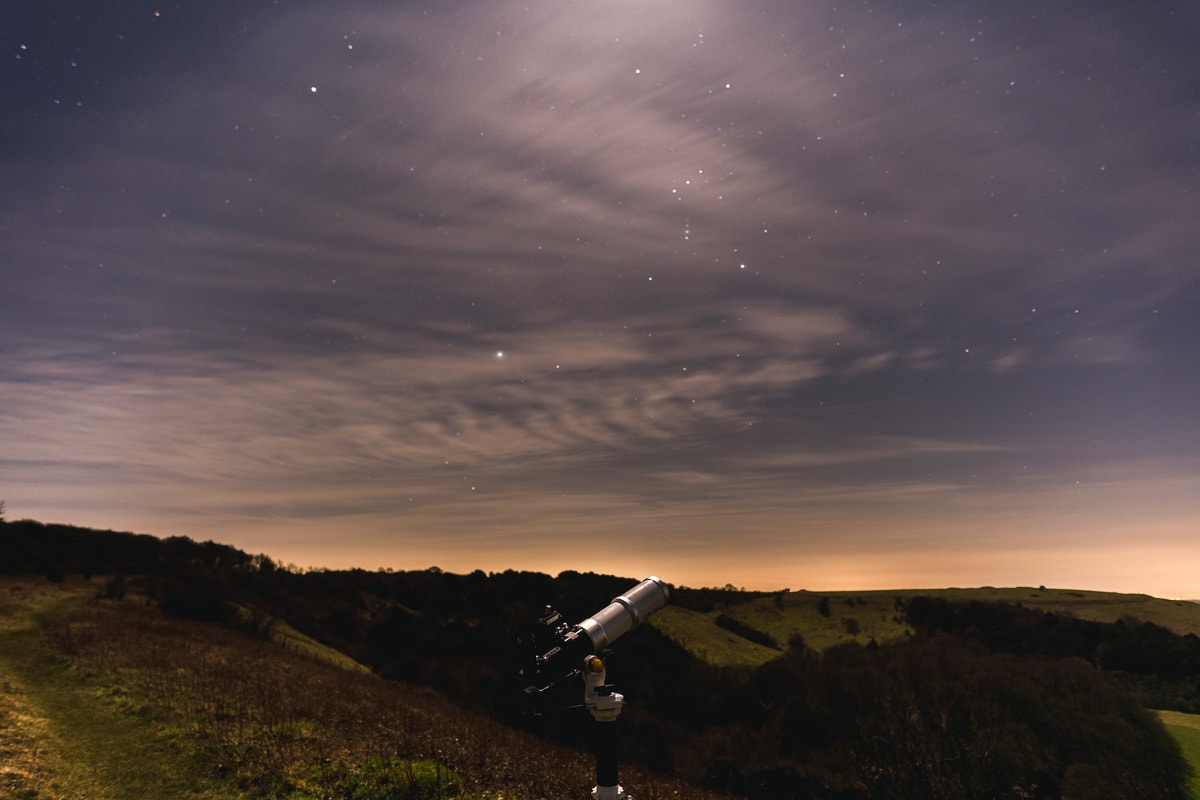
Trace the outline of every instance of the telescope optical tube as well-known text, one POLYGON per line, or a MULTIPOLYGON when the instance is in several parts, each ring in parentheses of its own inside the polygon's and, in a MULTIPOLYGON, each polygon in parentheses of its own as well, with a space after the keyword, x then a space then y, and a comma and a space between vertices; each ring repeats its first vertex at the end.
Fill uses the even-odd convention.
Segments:
POLYGON ((626 593, 617 597, 601 611, 580 623, 578 627, 584 631, 593 644, 593 652, 600 651, 665 606, 669 598, 669 590, 665 583, 656 577, 651 575, 626 593))
POLYGON ((616 598, 602 610, 577 625, 569 627, 560 621, 562 616, 550 609, 541 622, 541 635, 534 638, 542 643, 536 652, 532 671, 522 670, 521 674, 533 682, 525 691, 535 693, 543 691, 565 677, 577 673, 586 655, 599 653, 667 604, 670 589, 659 578, 651 576, 616 598))

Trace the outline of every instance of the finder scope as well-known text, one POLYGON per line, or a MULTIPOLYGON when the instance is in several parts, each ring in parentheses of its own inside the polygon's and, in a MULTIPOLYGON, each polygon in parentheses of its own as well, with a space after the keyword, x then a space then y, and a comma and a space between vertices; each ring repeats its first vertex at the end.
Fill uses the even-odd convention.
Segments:
POLYGON ((547 606, 527 643, 533 649, 533 664, 520 672, 531 683, 525 691, 532 693, 543 691, 563 679, 580 671, 585 657, 601 651, 666 605, 669 598, 669 588, 660 578, 650 576, 617 598, 594 615, 572 627, 564 622, 561 614, 547 606))

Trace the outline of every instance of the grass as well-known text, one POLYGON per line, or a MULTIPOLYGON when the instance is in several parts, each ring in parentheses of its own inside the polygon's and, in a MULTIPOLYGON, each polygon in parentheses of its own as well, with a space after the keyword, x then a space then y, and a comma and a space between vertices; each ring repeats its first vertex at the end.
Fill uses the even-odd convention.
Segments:
MULTIPOLYGON (((938 596, 955 601, 1002 602, 1064 614, 1101 623, 1129 619, 1153 622, 1179 634, 1200 633, 1200 603, 1155 598, 1144 595, 1027 587, 999 588, 986 587, 973 589, 911 590, 858 592, 792 592, 754 599, 706 614, 669 606, 648 621, 696 656, 715 664, 756 666, 779 656, 779 652, 739 637, 716 625, 717 615, 726 614, 756 630, 769 634, 783 647, 796 636, 807 646, 818 651, 853 641, 863 645, 873 639, 881 644, 911 635, 898 601, 917 596, 938 596)), ((1200 715, 1158 710, 1157 714, 1178 744, 1193 773, 1187 786, 1189 800, 1200 800, 1200 715)))
POLYGON ((650 618, 647 624, 652 625, 674 641, 684 646, 693 655, 710 663, 723 665, 756 666, 778 657, 781 652, 749 641, 717 626, 715 622, 715 616, 675 606, 667 606, 650 618))
MULTIPOLYGON (((56 586, 43 581, 0 579, 0 800, 171 798, 250 800, 312 800, 329 797, 369 800, 488 800, 586 795, 592 783, 592 755, 553 745, 450 704, 429 690, 383 680, 352 663, 336 665, 310 648, 274 643, 274 629, 257 637, 234 628, 167 617, 131 594, 121 602, 96 598, 100 583, 56 586)), ((719 796, 630 766, 621 776, 645 800, 684 796, 712 800, 719 796)))
POLYGON ((243 606, 238 606, 236 610, 236 619, 239 625, 256 630, 260 636, 291 652, 349 671, 370 674, 371 670, 343 653, 322 644, 298 631, 281 619, 243 606))
POLYGON ((454 772, 438 762, 429 760, 414 761, 392 758, 372 758, 361 764, 347 764, 319 765, 309 770, 309 776, 298 776, 296 789, 289 795, 289 800, 325 800, 329 797, 370 798, 410 797, 417 798, 458 798, 461 790, 461 778, 454 772))
POLYGON ((974 589, 948 589, 932 591, 892 592, 897 595, 934 595, 953 599, 1016 603, 1032 608, 1070 614, 1081 619, 1102 622, 1115 622, 1122 619, 1133 619, 1152 622, 1181 635, 1192 633, 1200 635, 1200 603, 1151 597, 1150 595, 1034 587, 999 588, 986 587, 974 589))
POLYGON ((58 793, 55 778, 59 771, 59 748, 48 719, 25 677, 33 666, 27 663, 35 643, 20 623, 13 620, 0 607, 0 798, 33 798, 44 792, 58 793))
POLYGON ((1178 743, 1185 759, 1192 768, 1192 774, 1188 783, 1189 800, 1200 800, 1200 715, 1161 710, 1156 712, 1168 731, 1178 743))
MULTIPOLYGON (((259 638, 226 627, 166 618, 138 597, 119 602, 96 600, 101 582, 0 579, 0 800, 151 797, 304 800, 333 795, 368 800, 381 797, 495 800, 501 798, 586 795, 591 783, 592 757, 541 742, 449 705, 427 691, 384 681, 277 622, 263 618, 259 638)), ((1200 631, 1200 606, 1132 595, 1062 590, 985 588, 932 591, 785 593, 702 613, 670 605, 648 622, 713 663, 755 665, 777 657, 780 651, 750 642, 715 624, 722 613, 771 636, 784 648, 796 636, 818 651, 847 641, 884 642, 908 635, 896 600, 916 595, 1011 602, 1107 621, 1137 616, 1183 632, 1200 631)), ((623 770, 623 780, 645 800, 681 796, 703 799, 714 795, 633 769, 623 770)), ((1160 712, 1191 764, 1200 772, 1200 717, 1160 712)), ((1193 800, 1200 800, 1200 785, 1194 777, 1190 786, 1193 800)))
POLYGON ((873 639, 880 644, 903 638, 911 633, 896 605, 896 597, 891 593, 870 592, 860 593, 814 593, 801 591, 756 599, 724 612, 740 621, 771 636, 782 645, 797 635, 807 647, 820 651, 848 642, 866 644, 873 639))
POLYGON ((757 666, 778 657, 791 642, 802 640, 805 646, 820 651, 848 642, 866 644, 873 639, 880 644, 907 636, 912 632, 902 621, 902 612, 897 610, 895 593, 824 593, 791 592, 783 594, 758 598, 707 613, 669 606, 647 621, 698 657, 718 665, 757 666), (773 649, 738 636, 717 625, 717 617, 722 613, 773 638, 781 649, 773 649))
POLYGON ((1200 603, 1156 598, 1145 595, 1026 587, 1006 588, 985 587, 969 589, 895 590, 854 592, 789 592, 757 598, 705 613, 669 606, 648 621, 694 655, 717 665, 759 665, 779 656, 791 641, 802 640, 806 647, 819 651, 850 642, 866 645, 872 640, 880 644, 900 640, 912 634, 911 628, 904 623, 901 603, 914 596, 934 596, 956 601, 1004 602, 1105 623, 1129 619, 1153 622, 1179 634, 1200 633, 1200 603), (776 650, 746 640, 717 625, 716 620, 721 613, 772 637, 782 649, 776 650))
POLYGON ((121 695, 90 684, 72 663, 46 646, 38 626, 58 622, 80 606, 93 590, 83 581, 60 587, 30 583, 10 584, 0 619, 0 698, 4 699, 0 719, 0 790, 5 798, 69 797, 120 800, 131 797, 234 798, 241 796, 226 784, 209 780, 186 759, 187 744, 146 724, 145 720, 120 711, 121 695))

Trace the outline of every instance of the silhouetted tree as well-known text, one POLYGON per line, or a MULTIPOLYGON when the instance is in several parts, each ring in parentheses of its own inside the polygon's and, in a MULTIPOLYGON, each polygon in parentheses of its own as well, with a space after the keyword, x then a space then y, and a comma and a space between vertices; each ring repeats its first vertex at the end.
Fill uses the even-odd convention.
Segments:
MULTIPOLYGON (((652 626, 643 626, 615 646, 609 677, 629 700, 622 721, 627 759, 751 798, 840 800, 1097 797, 1182 798, 1182 763, 1165 730, 1111 671, 1136 672, 1166 696, 1200 696, 1200 641, 1133 620, 1104 625, 1014 606, 915 598, 896 607, 919 632, 902 644, 842 645, 818 655, 795 635, 778 657, 758 668, 714 666, 693 656, 652 626)), ((226 546, 18 521, 0 531, 0 574, 111 574, 110 597, 140 587, 166 611, 192 619, 226 621, 236 606, 278 618, 319 641, 347 651, 381 675, 430 686, 458 702, 563 741, 579 741, 583 709, 562 710, 579 700, 578 680, 562 681, 558 713, 533 721, 524 715, 518 635, 528 630, 548 602, 572 624, 590 615, 631 584, 626 578, 571 571, 552 576, 530 572, 452 574, 434 568, 407 572, 348 570, 292 571, 226 546)), ((694 610, 721 611, 757 596, 727 588, 675 590, 671 603, 694 610)), ((722 613, 717 624, 749 638, 766 635, 722 613)), ((830 597, 819 598, 818 612, 831 618, 830 597)))

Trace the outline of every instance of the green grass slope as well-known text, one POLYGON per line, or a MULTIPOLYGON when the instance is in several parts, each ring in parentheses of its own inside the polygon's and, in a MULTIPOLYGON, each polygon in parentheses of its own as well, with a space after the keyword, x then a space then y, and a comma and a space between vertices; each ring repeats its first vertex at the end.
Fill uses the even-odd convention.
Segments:
POLYGON ((1200 636, 1200 603, 1151 597, 1150 595, 1065 589, 1024 587, 1004 588, 983 587, 933 590, 911 590, 890 592, 898 596, 940 596, 952 600, 1018 603, 1030 608, 1069 614, 1081 619, 1099 622, 1114 622, 1124 618, 1151 622, 1179 634, 1195 633, 1200 636))
POLYGON ((675 606, 669 605, 652 616, 647 623, 656 628, 677 643, 685 647, 693 655, 710 663, 722 665, 755 666, 765 663, 780 655, 780 651, 748 640, 718 626, 715 621, 715 614, 707 614, 675 606))
MULTIPOLYGON (((1200 633, 1200 603, 1153 598, 1145 595, 1028 587, 1006 588, 985 587, 973 589, 907 590, 861 592, 787 592, 734 604, 705 613, 669 606, 650 619, 649 623, 697 656, 717 665, 758 666, 779 656, 781 652, 740 637, 716 623, 720 615, 730 616, 747 627, 771 636, 782 648, 802 640, 806 646, 819 651, 850 642, 865 644, 873 639, 880 644, 908 637, 913 632, 903 621, 902 601, 915 596, 938 596, 954 601, 1010 603, 1098 622, 1132 619, 1151 622, 1180 634, 1200 633)), ((1171 711, 1157 711, 1160 718, 1177 743, 1193 772, 1188 787, 1190 800, 1200 800, 1200 716, 1171 711)))
POLYGON ((1200 800, 1200 715, 1188 714, 1172 711, 1156 711, 1168 731, 1177 741, 1184 756, 1193 770, 1188 786, 1190 800, 1200 800))
MULTIPOLYGON (((594 762, 591 754, 553 745, 450 703, 430 690, 385 680, 331 654, 290 629, 268 624, 257 636, 238 628, 165 616, 143 598, 101 599, 102 583, 73 579, 57 584, 33 578, 0 578, 0 800, 124 800, 128 798, 291 800, 344 797, 360 800, 487 800, 586 795, 592 785, 594 762)), ((645 800, 684 796, 715 800, 718 795, 631 766, 622 770, 624 779, 645 800)))
POLYGON ((81 607, 94 590, 82 581, 63 586, 29 581, 6 581, 0 601, 0 798, 88 798, 92 800, 122 800, 133 797, 240 798, 241 793, 224 781, 211 779, 186 757, 189 747, 135 715, 121 712, 122 694, 111 687, 97 686, 45 643, 40 626, 57 624, 81 607))
POLYGON ((917 590, 895 590, 852 592, 787 592, 756 598, 705 613, 669 606, 648 622, 698 657, 719 665, 757 665, 772 660, 793 641, 818 651, 849 642, 865 644, 873 640, 881 644, 905 638, 913 632, 904 622, 903 601, 916 596, 935 596, 957 601, 1004 602, 1105 623, 1128 618, 1151 622, 1179 634, 1200 633, 1200 603, 1156 598, 1145 595, 1027 587, 1005 588, 984 587, 917 590), (738 636, 717 624, 717 618, 723 614, 752 629, 769 635, 781 649, 772 649, 738 636))

